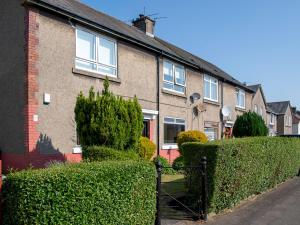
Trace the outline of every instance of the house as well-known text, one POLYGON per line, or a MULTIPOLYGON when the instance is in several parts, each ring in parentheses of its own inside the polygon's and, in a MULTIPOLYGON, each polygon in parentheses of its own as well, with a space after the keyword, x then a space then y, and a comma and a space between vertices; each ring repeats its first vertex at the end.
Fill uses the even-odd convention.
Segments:
POLYGON ((273 111, 270 107, 267 106, 266 112, 267 116, 267 119, 266 123, 269 130, 269 136, 276 136, 277 134, 277 113, 273 111))
POLYGON ((248 89, 249 87, 254 93, 252 99, 252 111, 258 114, 259 115, 267 122, 267 108, 266 104, 267 104, 266 100, 261 84, 257 84, 255 85, 248 85, 248 89))
POLYGON ((277 115, 277 121, 276 128, 277 126, 277 131, 276 131, 278 135, 288 135, 292 134, 292 111, 290 103, 290 101, 283 101, 281 102, 273 102, 267 103, 267 106, 269 110, 270 111, 275 115, 277 115))
POLYGON ((291 120, 293 120, 292 124, 293 122, 292 129, 292 134, 295 135, 300 135, 300 111, 298 111, 296 107, 292 107, 292 115, 293 119, 291 120))
POLYGON ((77 96, 81 90, 86 94, 92 85, 96 91, 101 91, 105 77, 109 77, 111 90, 116 94, 125 98, 132 98, 136 95, 141 105, 144 116, 144 128, 143 135, 147 136, 158 145, 157 153, 172 161, 179 155, 176 139, 178 132, 193 129, 205 132, 210 139, 220 139, 226 129, 231 129, 237 116, 252 109, 253 90, 237 80, 216 66, 155 36, 155 21, 149 17, 141 15, 129 25, 74 0, 1 0, 0 5, 1 48, 0 73, 0 147, 2 151, 3 168, 24 168, 28 166, 43 167, 51 160, 65 160, 76 162, 81 161, 81 149, 77 141, 74 108, 77 96), (224 118, 220 112, 226 106, 230 113, 224 118))

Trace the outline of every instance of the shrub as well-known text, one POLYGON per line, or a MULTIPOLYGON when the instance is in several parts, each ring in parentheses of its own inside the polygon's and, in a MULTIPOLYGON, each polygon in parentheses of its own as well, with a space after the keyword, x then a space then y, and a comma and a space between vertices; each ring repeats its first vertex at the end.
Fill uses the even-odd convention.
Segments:
POLYGON ((174 170, 183 170, 181 169, 185 166, 184 164, 184 160, 183 156, 181 156, 177 157, 173 162, 172 167, 174 170))
POLYGON ((184 131, 179 133, 177 139, 177 143, 179 148, 180 154, 181 152, 181 145, 186 142, 197 142, 206 143, 208 140, 205 134, 202 132, 195 130, 192 130, 188 131, 184 131))
POLYGON ((156 146, 149 138, 145 137, 141 137, 138 149, 138 153, 141 158, 148 160, 150 160, 153 156, 156 150, 156 146))
POLYGON ((259 136, 267 136, 268 134, 268 129, 265 123, 265 122, 261 116, 254 112, 247 112, 240 116, 238 116, 233 128, 233 135, 236 137, 240 137, 259 136))
MULTIPOLYGON (((199 165, 201 157, 207 156, 208 160, 207 169, 208 167, 209 197, 209 210, 217 212, 226 208, 230 208, 242 200, 250 196, 264 191, 291 177, 295 176, 299 168, 300 162, 300 139, 283 138, 275 137, 258 137, 254 138, 247 138, 227 140, 223 144, 220 142, 215 142, 206 144, 190 143, 186 143, 182 145, 185 164, 199 165)), ((193 177, 196 189, 190 189, 191 192, 199 191, 199 177, 193 177)))
POLYGON ((158 160, 159 160, 163 168, 162 173, 165 174, 171 175, 176 173, 176 172, 171 166, 166 158, 159 156, 158 156, 154 158, 153 161, 156 164, 158 160))
POLYGON ((119 161, 134 160, 138 160, 140 159, 137 153, 133 150, 123 151, 116 150, 105 146, 89 146, 91 147, 84 148, 83 151, 83 159, 87 161, 103 161, 112 160, 119 161))
POLYGON ((56 166, 51 168, 38 170, 31 170, 19 172, 8 175, 4 183, 3 190, 4 209, 3 214, 3 224, 9 225, 16 224, 65 224, 80 225, 84 224, 119 225, 131 224, 136 225, 145 224, 150 225, 154 224, 155 217, 156 175, 155 167, 150 163, 129 161, 125 162, 111 162, 73 164, 62 166, 56 166))
POLYGON ((109 90, 109 83, 107 78, 104 83, 104 90, 102 91, 102 95, 94 92, 93 88, 90 89, 88 98, 81 92, 77 98, 75 109, 75 119, 77 126, 77 131, 80 142, 82 146, 103 145, 121 150, 128 149, 136 149, 140 138, 143 127, 143 116, 141 108, 136 98, 133 100, 125 100, 121 97, 116 97, 109 90))

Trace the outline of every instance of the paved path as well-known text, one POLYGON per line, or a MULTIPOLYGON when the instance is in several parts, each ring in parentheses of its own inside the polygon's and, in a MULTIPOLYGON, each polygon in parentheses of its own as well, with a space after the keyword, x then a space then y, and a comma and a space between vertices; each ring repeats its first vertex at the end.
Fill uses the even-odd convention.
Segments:
MULTIPOLYGON (((227 213, 210 218, 206 225, 300 225, 300 178, 297 177, 284 183, 280 185, 275 189, 269 192, 259 196, 255 200, 251 200, 233 210, 233 212, 227 213)), ((192 225, 201 224, 200 222, 178 221, 168 221, 166 220, 162 222, 162 225, 192 225)))

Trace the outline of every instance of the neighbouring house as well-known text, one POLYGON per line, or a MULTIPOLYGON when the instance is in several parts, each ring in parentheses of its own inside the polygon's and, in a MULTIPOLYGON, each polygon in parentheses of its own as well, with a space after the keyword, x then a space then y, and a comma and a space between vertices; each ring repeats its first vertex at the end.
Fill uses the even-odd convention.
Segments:
POLYGON ((248 85, 248 88, 252 89, 254 93, 252 99, 252 111, 256 113, 262 117, 265 121, 267 124, 267 108, 266 104, 267 104, 266 100, 261 84, 258 84, 254 85, 248 85))
POLYGON ((296 107, 292 107, 292 115, 293 119, 292 132, 293 135, 300 135, 300 111, 298 111, 296 107))
POLYGON ((166 158, 171 162, 179 155, 176 139, 178 132, 186 130, 199 130, 205 132, 210 140, 221 138, 225 130, 231 129, 237 116, 252 109, 254 91, 216 66, 155 36, 155 21, 149 17, 141 15, 129 25, 74 0, 1 0, 0 5, 1 48, 0 73, 0 147, 2 151, 3 168, 24 168, 28 166, 42 167, 52 160, 65 160, 77 162, 81 160, 81 149, 77 140, 74 118, 74 108, 77 95, 82 90, 86 95, 92 85, 97 92, 102 90, 103 80, 108 77, 111 83, 110 88, 116 94, 125 98, 137 97, 143 109, 144 117, 144 128, 143 135, 148 137, 157 144, 157 153, 166 158), (221 110, 226 106, 230 113, 226 117, 222 117, 221 110))
POLYGON ((284 101, 280 102, 273 102, 267 103, 267 108, 268 106, 269 111, 273 112, 277 117, 277 122, 276 126, 277 130, 276 131, 278 135, 291 135, 292 133, 292 109, 290 103, 290 101, 284 101))
POLYGON ((277 134, 277 115, 271 108, 267 106, 266 112, 267 114, 267 119, 266 123, 268 127, 269 131, 269 136, 276 136, 277 134))

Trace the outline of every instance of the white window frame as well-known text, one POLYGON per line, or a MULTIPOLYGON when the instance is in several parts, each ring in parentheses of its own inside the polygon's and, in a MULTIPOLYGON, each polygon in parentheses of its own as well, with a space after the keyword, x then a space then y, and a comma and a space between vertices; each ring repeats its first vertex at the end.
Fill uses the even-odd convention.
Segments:
POLYGON ((257 115, 258 113, 258 107, 255 103, 254 107, 254 111, 257 115))
POLYGON ((209 140, 210 141, 217 140, 218 138, 218 132, 217 128, 213 127, 204 127, 204 132, 205 134, 209 140), (206 135, 207 132, 205 131, 208 129, 212 129, 214 133, 214 137, 215 135, 214 139, 209 139, 209 137, 210 136, 206 135))
POLYGON ((75 65, 76 69, 78 69, 94 73, 101 75, 113 77, 118 77, 118 49, 118 45, 116 40, 111 38, 95 32, 80 26, 77 26, 76 29, 76 38, 75 43, 76 41, 75 65), (95 60, 89 60, 82 58, 78 57, 77 54, 78 30, 89 33, 93 35, 95 35, 95 60), (105 39, 114 43, 114 47, 115 51, 114 52, 116 65, 105 64, 98 62, 99 58, 99 42, 100 38, 105 39), (96 64, 96 70, 93 70, 76 66, 76 61, 79 60, 83 62, 84 62, 96 64), (107 73, 99 72, 98 69, 101 65, 105 67, 107 67, 115 69, 116 73, 115 75, 107 73))
POLYGON ((183 87, 184 89, 184 91, 183 92, 177 91, 176 90, 164 87, 163 88, 163 89, 177 93, 181 94, 185 94, 186 90, 186 70, 184 66, 173 62, 169 60, 164 59, 163 62, 163 70, 164 68, 164 63, 168 63, 172 65, 173 81, 173 82, 166 80, 165 81, 164 75, 164 71, 163 74, 163 83, 168 83, 173 85, 177 85, 183 87), (175 67, 179 67, 183 69, 184 74, 184 78, 185 82, 184 85, 180 84, 176 82, 175 71, 175 67))
POLYGON ((237 88, 236 91, 236 107, 241 109, 245 109, 246 107, 246 94, 244 90, 242 89, 237 88), (239 95, 242 94, 244 99, 244 104, 243 106, 239 105, 239 95))
POLYGON ((218 102, 219 98, 219 82, 217 78, 207 75, 204 75, 203 81, 204 91, 204 99, 215 102, 218 102), (210 88, 210 96, 208 97, 205 96, 205 83, 206 81, 209 82, 210 88), (215 99, 212 98, 212 84, 216 84, 217 86, 217 91, 216 95, 218 97, 215 99), (213 80, 216 80, 216 82, 213 82, 213 80))
MULTIPOLYGON (((167 116, 168 117, 164 117, 163 123, 164 124, 162 125, 167 124, 184 125, 184 130, 186 130, 186 120, 182 118, 179 118, 167 116), (165 122, 166 119, 171 119, 175 121, 173 122, 165 122), (182 120, 185 122, 177 122, 177 120, 182 120)), ((177 143, 165 143, 165 141, 163 138, 164 145, 163 143, 162 149, 176 149, 178 148, 177 143)))
POLYGON ((271 112, 270 125, 274 125, 275 121, 274 122, 275 118, 275 115, 272 113, 271 112))

